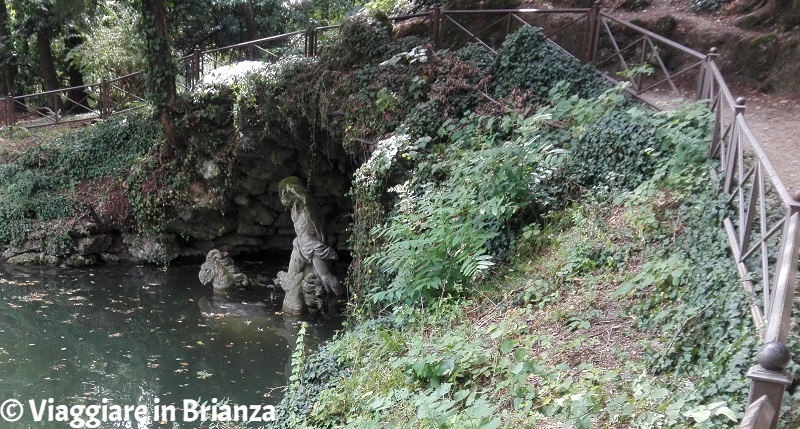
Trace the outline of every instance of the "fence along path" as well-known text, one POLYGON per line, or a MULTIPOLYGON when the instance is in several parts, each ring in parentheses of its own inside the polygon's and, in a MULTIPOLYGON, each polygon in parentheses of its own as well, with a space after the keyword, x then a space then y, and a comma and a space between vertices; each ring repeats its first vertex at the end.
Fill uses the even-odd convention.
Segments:
MULTIPOLYGON (((602 12, 597 3, 589 8, 490 10, 443 10, 436 8, 423 13, 392 18, 396 24, 411 20, 417 27, 422 26, 435 49, 444 48, 456 49, 468 43, 476 43, 493 53, 507 35, 520 27, 535 25, 543 28, 552 45, 585 63, 593 64, 611 82, 628 81, 628 92, 645 100, 648 93, 667 90, 676 93, 690 87, 694 99, 704 101, 713 112, 713 134, 707 155, 720 162, 716 174, 733 210, 723 224, 743 287, 752 298, 750 309, 751 316, 762 335, 763 345, 746 377, 752 381, 748 404, 741 428, 777 428, 784 390, 792 381, 785 371, 790 359, 787 343, 797 274, 798 253, 800 249, 800 194, 790 194, 746 122, 744 98, 734 98, 716 64, 717 50, 703 54, 635 25, 602 12), (630 72, 647 63, 656 71, 651 75, 630 72)), ((0 105, 5 107, 5 124, 35 127, 109 116, 144 104, 143 96, 134 92, 142 87, 140 72, 86 86, 15 97, 8 95, 0 105), (16 122, 16 110, 29 114, 25 122, 16 122)), ((190 91, 212 68, 245 60, 276 61, 287 55, 315 56, 338 26, 327 26, 270 37, 206 51, 197 50, 177 60, 184 73, 178 79, 178 85, 190 91)))

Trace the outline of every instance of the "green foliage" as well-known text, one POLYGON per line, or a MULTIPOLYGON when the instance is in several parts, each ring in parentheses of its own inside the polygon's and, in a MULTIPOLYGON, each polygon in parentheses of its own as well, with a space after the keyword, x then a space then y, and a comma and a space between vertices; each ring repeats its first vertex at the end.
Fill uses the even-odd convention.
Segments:
POLYGON ((354 2, 347 0, 299 0, 291 6, 298 13, 295 19, 298 20, 299 27, 312 27, 329 25, 341 22, 350 15, 357 11, 357 6, 354 2))
POLYGON ((337 377, 341 375, 341 370, 337 358, 329 352, 328 347, 324 346, 312 355, 306 357, 305 350, 305 334, 306 324, 303 323, 297 337, 291 363, 292 371, 287 388, 287 394, 276 408, 277 418, 276 422, 269 427, 277 429, 292 429, 303 427, 307 416, 313 411, 321 393, 326 389, 332 386, 337 377))
MULTIPOLYGON (((52 138, 27 151, 12 162, 0 165, 0 194, 3 202, 0 206, 0 243, 20 243, 32 237, 46 236, 45 247, 50 254, 61 255, 66 254, 71 245, 68 235, 70 231, 65 222, 68 218, 87 216, 85 204, 76 194, 76 189, 82 184, 108 178, 114 183, 125 183, 130 187, 137 187, 135 198, 147 199, 149 195, 137 185, 135 172, 147 156, 158 149, 161 138, 160 127, 148 115, 131 114, 116 116, 102 123, 52 138)), ((143 174, 137 179, 146 180, 143 174)))
POLYGON ((338 36, 339 40, 321 52, 320 57, 321 61, 337 69, 349 69, 355 66, 367 64, 384 57, 389 50, 391 35, 391 27, 387 28, 387 20, 379 19, 367 14, 359 14, 344 21, 339 28, 338 36))
POLYGON ((372 231, 372 236, 385 243, 381 251, 366 259, 365 263, 393 279, 388 286, 380 285, 371 296, 374 301, 390 303, 399 302, 412 303, 421 299, 427 302, 443 294, 460 293, 466 290, 493 265, 491 253, 497 251, 492 242, 504 231, 507 222, 522 209, 530 206, 547 207, 552 197, 549 189, 543 185, 561 161, 563 153, 536 139, 535 132, 543 117, 520 118, 513 115, 502 118, 467 117, 458 123, 448 122, 440 131, 449 150, 441 153, 441 147, 433 147, 433 156, 424 156, 425 140, 420 141, 414 146, 408 145, 409 140, 385 141, 393 147, 379 147, 372 159, 359 172, 362 184, 369 175, 380 176, 389 170, 394 159, 410 159, 419 163, 417 169, 421 174, 392 190, 398 194, 397 210, 385 223, 372 231))
POLYGON ((496 57, 490 73, 495 77, 493 93, 499 97, 507 97, 515 91, 531 91, 526 97, 533 103, 542 103, 548 101, 550 92, 558 82, 565 81, 569 83, 569 93, 584 98, 591 98, 600 94, 608 85, 595 71, 591 66, 580 64, 578 60, 560 51, 549 42, 540 28, 534 27, 524 27, 507 37, 496 57))
POLYGON ((443 8, 450 10, 462 10, 485 9, 514 9, 520 6, 520 0, 489 0, 485 1, 481 0, 449 0, 444 3, 443 8))
POLYGON ((483 71, 488 70, 494 62, 494 58, 486 49, 479 45, 474 43, 468 43, 463 47, 456 51, 455 54, 459 59, 473 64, 483 71))
POLYGON ((144 62, 146 66, 144 73, 146 94, 146 98, 152 104, 158 116, 166 112, 167 115, 173 115, 174 99, 176 92, 175 80, 178 73, 176 61, 172 54, 171 44, 168 35, 168 29, 166 19, 167 5, 164 1, 142 0, 136 0, 140 14, 140 18, 138 22, 138 31, 143 43, 144 62))
POLYGON ((142 42, 135 30, 137 18, 136 12, 127 4, 111 1, 106 3, 102 15, 84 42, 69 53, 69 57, 77 63, 83 74, 84 79, 88 82, 96 83, 102 80, 126 75, 144 69, 144 65, 142 61, 143 49, 142 42))
POLYGON ((255 38, 261 38, 284 33, 306 27, 303 12, 298 4, 272 0, 185 0, 173 3, 169 16, 171 43, 181 55, 189 54, 194 48, 209 49, 232 45, 254 39, 250 32, 255 32, 255 38), (252 16, 247 15, 252 12, 252 16))

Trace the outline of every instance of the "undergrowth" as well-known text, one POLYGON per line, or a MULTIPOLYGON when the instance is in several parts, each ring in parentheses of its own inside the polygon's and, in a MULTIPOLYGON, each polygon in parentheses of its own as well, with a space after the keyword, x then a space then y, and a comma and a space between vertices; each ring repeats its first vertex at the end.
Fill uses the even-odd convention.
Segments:
MULTIPOLYGON (((117 115, 104 122, 55 136, 51 136, 25 151, 7 158, 0 168, 0 242, 20 245, 27 240, 44 238, 44 246, 48 253, 57 255, 69 253, 71 244, 68 235, 78 228, 75 224, 97 223, 96 214, 89 211, 79 195, 82 184, 104 180, 104 190, 107 194, 115 187, 138 186, 131 178, 146 159, 158 150, 161 139, 160 126, 145 114, 117 115)), ((125 202, 136 212, 144 215, 146 193, 137 193, 138 201, 125 202)))
MULTIPOLYGON (((747 314, 748 297, 738 284, 720 223, 727 211, 705 157, 710 115, 700 104, 674 112, 655 113, 629 101, 622 88, 609 88, 566 63, 566 77, 560 80, 543 70, 527 75, 508 71, 491 83, 504 108, 481 105, 443 123, 435 133, 399 133, 380 141, 354 180, 356 239, 355 311, 348 328, 319 354, 326 360, 295 364, 317 375, 299 380, 310 394, 281 404, 282 414, 292 409, 293 427, 333 428, 386 427, 420 428, 573 427, 734 427, 741 416, 747 388, 745 374, 754 355, 758 337, 747 314), (515 91, 504 91, 505 81, 522 77, 515 91)), ((512 67, 503 57, 521 48, 512 40, 498 54, 494 67, 512 67)), ((517 37, 538 37, 535 30, 517 37)))
MULTIPOLYGON (((305 368, 326 375, 302 381, 323 389, 290 405, 306 411, 293 427, 334 428, 403 427, 408 428, 595 427, 735 427, 741 415, 747 388, 745 375, 758 342, 747 312, 748 298, 739 285, 718 224, 726 209, 712 180, 703 154, 709 116, 694 108, 674 114, 646 114, 648 121, 657 121, 659 138, 672 141, 670 151, 660 156, 649 179, 632 188, 595 187, 580 199, 546 213, 518 233, 510 261, 481 279, 471 278, 469 296, 444 289, 445 296, 397 304, 381 317, 361 319, 324 349, 325 362, 305 363, 305 368)), ((460 182, 463 177, 451 172, 440 177, 442 183, 479 192, 494 183, 492 175, 481 175, 482 185, 460 182)), ((421 216, 409 219, 401 209, 393 219, 405 228, 429 224, 437 219, 421 216)), ((465 151, 472 163, 456 157, 452 161, 468 169, 481 158, 496 166, 495 159, 470 152, 465 151)), ((409 281, 373 295, 379 299, 395 290, 415 290, 409 281)), ((414 249, 429 265, 428 253, 434 243, 414 249)), ((402 267, 405 259, 391 260, 381 255, 381 264, 402 267)), ((457 211, 470 210, 449 200, 445 205, 457 211)), ((494 205, 474 203, 477 210, 491 210, 494 205)), ((455 215, 453 224, 470 222, 455 215)), ((420 233, 409 231, 406 240, 420 233)))

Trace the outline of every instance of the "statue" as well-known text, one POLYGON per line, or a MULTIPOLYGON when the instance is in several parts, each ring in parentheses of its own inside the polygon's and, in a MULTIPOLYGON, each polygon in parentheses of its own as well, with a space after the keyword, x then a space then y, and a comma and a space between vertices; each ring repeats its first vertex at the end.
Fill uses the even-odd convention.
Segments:
POLYGON ((246 287, 251 284, 247 276, 239 271, 234 265, 232 258, 226 252, 222 252, 216 249, 212 249, 207 255, 206 260, 202 265, 200 270, 199 277, 202 284, 206 285, 212 283, 215 292, 228 292, 233 286, 240 287, 246 287))
POLYGON ((293 175, 280 182, 279 187, 280 198, 283 205, 291 210, 291 216, 294 226, 296 237, 293 242, 293 248, 287 272, 279 272, 275 281, 286 293, 283 305, 283 312, 296 315, 307 309, 313 312, 319 311, 322 307, 322 296, 330 292, 340 297, 346 292, 337 278, 331 272, 327 261, 338 260, 337 252, 331 247, 320 208, 308 194, 300 179, 293 175))

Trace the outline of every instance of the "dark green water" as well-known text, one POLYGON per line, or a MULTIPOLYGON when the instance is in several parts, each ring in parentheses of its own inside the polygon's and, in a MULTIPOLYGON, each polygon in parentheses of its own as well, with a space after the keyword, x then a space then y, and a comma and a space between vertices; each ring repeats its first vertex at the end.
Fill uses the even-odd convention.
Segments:
MULTIPOLYGON (((280 302, 271 301, 268 290, 258 289, 226 299, 215 298, 211 287, 201 285, 197 277, 200 264, 161 268, 124 265, 82 270, 0 268, 0 402, 15 398, 23 403, 23 417, 16 423, 0 422, 0 428, 67 428, 70 424, 34 422, 29 406, 30 399, 36 403, 53 397, 53 404, 131 405, 176 404, 179 408, 185 398, 203 401, 226 398, 232 403, 243 404, 277 405, 287 384, 290 358, 301 320, 280 314, 280 302)), ((306 349, 314 349, 342 325, 339 319, 311 321, 306 338, 306 349)), ((253 264, 241 266, 248 275, 260 274, 272 277, 279 268, 253 264)), ((99 425, 103 427, 173 427, 172 423, 165 425, 130 422, 99 425)), ((179 422, 177 428, 201 426, 179 422)))

